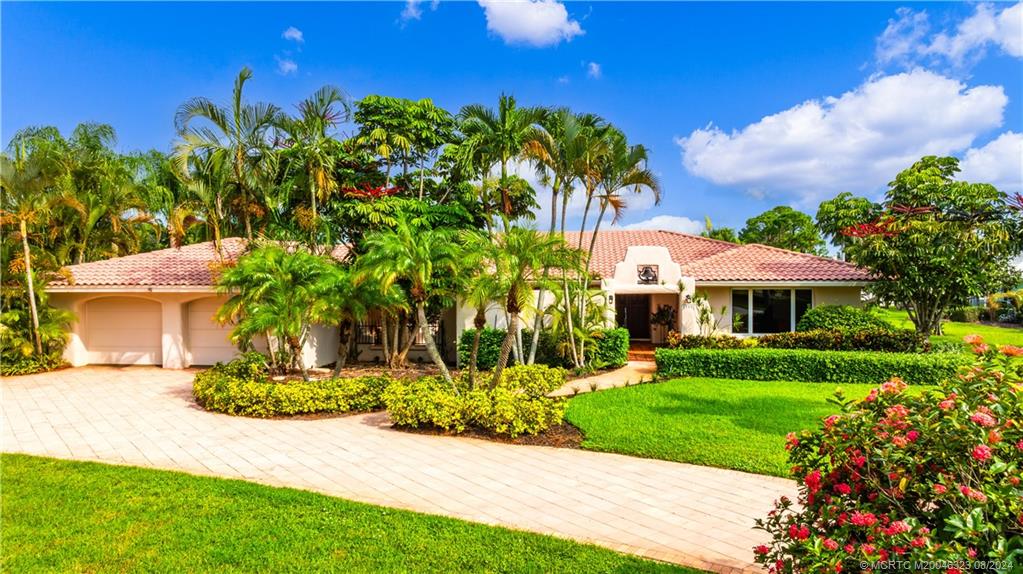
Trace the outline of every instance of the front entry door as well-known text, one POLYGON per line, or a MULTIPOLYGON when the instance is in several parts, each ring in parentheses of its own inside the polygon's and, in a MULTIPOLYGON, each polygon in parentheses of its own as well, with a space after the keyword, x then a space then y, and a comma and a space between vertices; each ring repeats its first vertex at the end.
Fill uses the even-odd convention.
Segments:
POLYGON ((617 324, 628 329, 631 340, 642 339, 650 339, 650 295, 624 294, 616 296, 616 316, 617 324))

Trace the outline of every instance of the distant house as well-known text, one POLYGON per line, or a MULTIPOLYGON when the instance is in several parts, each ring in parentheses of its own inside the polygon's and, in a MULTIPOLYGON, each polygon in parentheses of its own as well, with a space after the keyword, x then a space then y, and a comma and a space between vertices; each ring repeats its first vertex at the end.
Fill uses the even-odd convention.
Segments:
MULTIPOLYGON (((665 330, 651 327, 651 314, 664 304, 677 310, 676 330, 698 333, 692 301, 697 293, 705 293, 715 314, 724 306, 726 312, 716 322, 719 330, 744 336, 793 330, 801 315, 812 306, 824 304, 860 305, 861 289, 870 282, 867 273, 846 262, 759 245, 740 245, 669 231, 605 231, 597 236, 591 268, 594 280, 591 287, 605 292, 609 310, 607 320, 628 328, 632 340, 662 342, 665 330)), ((101 364, 137 364, 179 368, 228 360, 238 352, 227 337, 232 327, 218 324, 211 318, 226 297, 215 292, 214 277, 222 264, 211 242, 68 266, 72 280, 48 285, 52 304, 72 310, 78 315, 65 356, 72 365, 101 364)), ((455 360, 455 342, 464 329, 471 328, 475 309, 462 306, 444 311, 434 328, 445 357, 455 360)), ((320 326, 313 329, 303 357, 307 365, 327 365, 335 359, 337 344, 337 328, 320 326)), ((379 333, 372 318, 356 330, 358 359, 367 361, 380 356, 379 333)), ((224 261, 233 261, 245 251, 245 241, 237 237, 223 240, 224 261)), ((499 310, 488 311, 488 323, 501 327, 505 320, 499 310)), ((409 358, 425 360, 425 349, 414 344, 409 358)), ((579 234, 568 234, 569 245, 578 244, 579 234)), ((333 252, 339 260, 347 251, 341 246, 333 252)), ((582 242, 588 247, 589 235, 582 242)))

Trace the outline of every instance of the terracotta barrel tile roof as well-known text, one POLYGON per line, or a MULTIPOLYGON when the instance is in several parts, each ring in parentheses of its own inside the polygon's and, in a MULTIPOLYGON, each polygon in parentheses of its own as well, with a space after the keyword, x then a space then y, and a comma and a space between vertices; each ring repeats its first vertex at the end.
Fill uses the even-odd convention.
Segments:
MULTIPOLYGON (((847 262, 760 245, 739 245, 683 233, 654 230, 611 230, 602 232, 597 237, 590 272, 602 277, 613 277, 616 263, 623 261, 629 246, 664 246, 674 260, 681 265, 683 274, 699 281, 869 281, 869 274, 847 262)), ((197 244, 70 266, 74 286, 176 287, 208 287, 214 284, 214 271, 220 263, 212 242, 197 244)), ((224 260, 232 263, 246 250, 246 241, 240 238, 227 238, 222 241, 224 260)), ((337 246, 331 255, 340 260, 348 254, 346 246, 337 246)), ((567 233, 567 241, 572 246, 579 244, 580 233, 567 233)), ((588 248, 591 235, 587 233, 582 236, 582 248, 588 248)), ((69 286, 66 281, 50 283, 54 287, 69 286)))
MULTIPOLYGON (((73 284, 63 280, 50 283, 54 287, 69 286, 81 287, 92 286, 159 287, 209 287, 215 284, 214 270, 222 264, 214 247, 214 242, 201 243, 74 265, 66 267, 74 279, 73 284)), ((235 262, 245 251, 247 243, 243 238, 224 238, 221 243, 224 263, 235 262)), ((339 259, 348 254, 345 247, 337 247, 332 254, 339 259)))
MULTIPOLYGON (((830 258, 815 256, 757 244, 741 245, 683 233, 658 230, 611 230, 598 233, 590 271, 602 277, 613 277, 616 263, 623 261, 629 246, 663 246, 668 250, 673 260, 681 265, 683 274, 700 281, 869 281, 869 274, 849 263, 830 258)), ((566 238, 571 247, 578 244, 580 233, 566 233, 566 238)), ((583 237, 583 248, 587 249, 592 234, 586 233, 583 237)))

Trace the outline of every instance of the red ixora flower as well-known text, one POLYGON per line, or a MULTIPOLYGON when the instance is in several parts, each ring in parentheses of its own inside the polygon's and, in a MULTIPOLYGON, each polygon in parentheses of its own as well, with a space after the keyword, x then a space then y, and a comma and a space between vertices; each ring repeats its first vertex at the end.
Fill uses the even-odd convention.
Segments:
POLYGON ((811 493, 814 493, 820 490, 821 484, 821 472, 818 470, 813 470, 804 477, 804 482, 811 493))
POLYGON ((838 483, 833 487, 835 492, 843 495, 847 495, 851 493, 852 489, 848 484, 844 483, 838 483))
POLYGON ((968 486, 962 485, 960 488, 960 492, 966 497, 979 502, 986 502, 988 497, 982 492, 972 489, 968 486))
POLYGON ((758 555, 766 555, 769 551, 770 550, 768 546, 764 545, 759 545, 754 548, 754 553, 758 555))
POLYGON ((827 537, 822 544, 824 548, 830 551, 834 551, 839 548, 839 544, 835 541, 827 537))
POLYGON ((785 449, 790 450, 799 444, 799 439, 794 432, 791 432, 786 435, 786 442, 785 449))
POLYGON ((987 413, 978 411, 971 415, 970 420, 975 423, 983 427, 991 427, 996 425, 997 421, 994 417, 987 413))
POLYGON ((789 528, 789 534, 791 538, 798 540, 805 540, 809 537, 810 533, 809 528, 805 525, 800 525, 792 524, 789 528))
POLYGON ((910 442, 914 442, 918 439, 920 434, 917 430, 911 430, 906 433, 906 437, 910 442))
POLYGON ((937 483, 933 485, 933 490, 938 494, 943 494, 947 492, 947 488, 943 485, 939 483, 937 483))
POLYGON ((972 451, 971 456, 976 460, 981 461, 985 461, 989 460, 992 456, 992 450, 989 446, 981 444, 982 445, 976 445, 972 451))
POLYGON ((889 536, 895 536, 902 533, 911 531, 910 527, 905 521, 898 520, 891 523, 888 527, 884 529, 884 533, 889 536))
POLYGON ((1004 345, 999 347, 999 349, 1004 355, 1012 357, 1018 357, 1023 356, 1023 347, 1016 346, 1012 345, 1004 345))
POLYGON ((871 513, 862 513, 858 511, 854 511, 850 518, 850 522, 854 525, 863 527, 870 526, 876 523, 877 520, 875 515, 871 513))

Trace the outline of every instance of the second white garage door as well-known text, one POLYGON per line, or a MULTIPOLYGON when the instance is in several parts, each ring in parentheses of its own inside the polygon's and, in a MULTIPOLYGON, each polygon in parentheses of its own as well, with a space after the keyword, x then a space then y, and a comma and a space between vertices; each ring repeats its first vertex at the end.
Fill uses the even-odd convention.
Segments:
POLYGON ((218 362, 228 362, 238 354, 238 350, 230 341, 229 337, 231 330, 231 325, 220 326, 213 318, 224 299, 211 297, 194 301, 188 304, 187 319, 187 339, 192 365, 212 365, 218 362))
POLYGON ((88 351, 89 364, 158 365, 162 364, 162 308, 159 302, 131 297, 105 297, 85 303, 85 345, 88 351))

